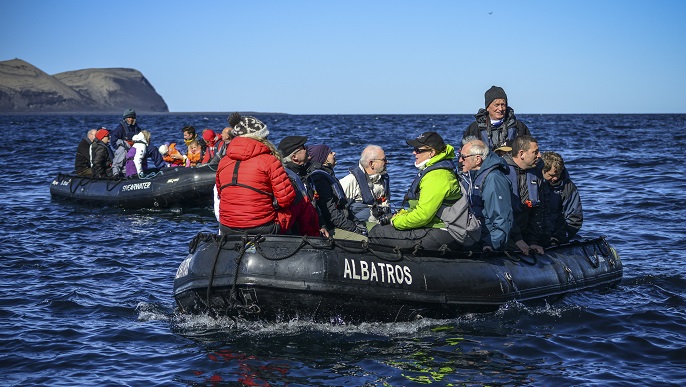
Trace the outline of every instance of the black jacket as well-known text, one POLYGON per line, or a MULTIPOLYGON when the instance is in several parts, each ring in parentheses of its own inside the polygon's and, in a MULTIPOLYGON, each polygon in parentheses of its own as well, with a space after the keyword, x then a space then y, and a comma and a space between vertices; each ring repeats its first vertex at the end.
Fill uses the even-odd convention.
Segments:
POLYGON ((76 174, 81 174, 87 170, 91 168, 90 159, 90 151, 91 141, 86 137, 84 137, 77 147, 76 155, 75 160, 75 170, 76 174))
POLYGON ((469 136, 473 136, 483 141, 489 145, 490 151, 507 142, 512 140, 516 137, 523 135, 530 135, 528 127, 522 122, 517 119, 512 108, 508 106, 505 116, 501 125, 497 127, 493 127, 490 121, 487 109, 480 109, 475 116, 475 120, 465 131, 463 135, 463 139, 469 136))
POLYGON ((93 159, 93 178, 109 178, 113 177, 112 168, 113 155, 111 149, 103 142, 96 139, 91 146, 91 152, 93 159))

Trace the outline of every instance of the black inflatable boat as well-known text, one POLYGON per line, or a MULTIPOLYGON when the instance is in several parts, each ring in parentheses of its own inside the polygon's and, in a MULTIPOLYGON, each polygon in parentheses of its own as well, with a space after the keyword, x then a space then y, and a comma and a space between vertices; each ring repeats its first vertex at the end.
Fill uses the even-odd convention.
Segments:
POLYGON ((98 205, 110 205, 125 208, 142 208, 165 207, 176 205, 194 205, 202 202, 211 203, 211 199, 216 176, 216 165, 205 165, 192 168, 179 167, 163 169, 152 178, 140 178, 136 176, 130 178, 117 180, 97 179, 68 174, 59 174, 53 181, 50 188, 50 192, 53 198, 64 199, 82 203, 98 205))
POLYGON ((290 236, 264 236, 260 237, 220 236, 208 233, 199 233, 190 244, 190 253, 178 269, 174 282, 174 297, 181 313, 204 313, 233 316, 251 319, 280 320, 303 318, 319 321, 406 321, 422 317, 442 318, 472 311, 490 311, 509 301, 553 301, 567 293, 589 289, 613 287, 622 279, 622 263, 617 253, 603 237, 579 241, 547 249, 545 255, 524 256, 515 252, 480 254, 420 251, 408 252, 359 242, 290 236))

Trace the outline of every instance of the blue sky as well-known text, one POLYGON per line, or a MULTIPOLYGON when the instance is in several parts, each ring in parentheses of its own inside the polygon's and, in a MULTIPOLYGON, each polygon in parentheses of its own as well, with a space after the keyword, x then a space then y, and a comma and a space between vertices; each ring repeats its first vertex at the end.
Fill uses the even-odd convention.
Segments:
POLYGON ((79 69, 121 67, 140 69, 174 112, 212 112, 249 111, 311 114, 473 114, 484 104, 483 93, 492 85, 503 86, 516 113, 686 113, 682 93, 686 88, 686 1, 377 1, 115 1, 70 1, 0 0, 0 60, 20 58, 50 74, 79 69))

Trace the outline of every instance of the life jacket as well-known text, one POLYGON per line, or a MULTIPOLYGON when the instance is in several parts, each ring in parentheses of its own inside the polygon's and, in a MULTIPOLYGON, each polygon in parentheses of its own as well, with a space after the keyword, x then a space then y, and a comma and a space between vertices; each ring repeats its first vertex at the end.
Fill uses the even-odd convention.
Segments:
MULTIPOLYGON (((330 185, 334 195, 335 202, 337 207, 342 208, 348 207, 348 201, 344 191, 339 181, 330 174, 323 170, 319 169, 315 169, 307 175, 308 180, 315 176, 321 176, 325 178, 330 185)), ((319 196, 315 189, 314 194, 314 198, 318 199, 319 196)))
POLYGON ((187 154, 187 159, 190 165, 194 167, 195 166, 200 162, 202 157, 202 153, 201 152, 195 153, 193 153, 189 151, 187 154))
POLYGON ((278 210, 280 207, 273 193, 261 190, 257 188, 240 183, 237 182, 238 174, 239 169, 241 161, 239 159, 235 164, 234 168, 231 182, 223 185, 217 190, 221 193, 221 190, 229 186, 237 186, 249 189, 256 192, 269 196, 272 200, 272 205, 275 210, 278 210))
POLYGON ((365 171, 358 167, 350 170, 350 172, 355 178, 358 184, 362 198, 362 203, 367 205, 380 204, 390 199, 390 187, 388 174, 381 174, 380 181, 384 189, 385 196, 379 198, 375 198, 369 186, 365 171))
POLYGON ((415 178, 407 192, 404 198, 403 205, 410 200, 415 200, 419 198, 419 185, 422 178, 429 172, 438 169, 447 169, 453 171, 457 175, 454 163, 450 160, 444 160, 439 161, 420 171, 415 178))
POLYGON ((481 139, 491 150, 501 145, 507 141, 512 141, 517 135, 518 130, 516 118, 512 109, 508 106, 506 114, 502 123, 495 128, 491 123, 487 113, 483 119, 477 119, 477 125, 481 139), (505 138, 501 138, 503 134, 505 134, 505 138))
POLYGON ((290 181, 291 181, 296 192, 296 199, 294 203, 300 202, 304 197, 309 197, 307 189, 305 185, 298 174, 288 168, 284 168, 288 176, 290 181))
POLYGON ((209 163, 214 157, 217 151, 217 143, 215 143, 215 144, 211 146, 208 144, 202 157, 202 162, 205 163, 209 163))
POLYGON ((175 159, 171 157, 172 155, 176 154, 181 155, 181 154, 176 148, 176 143, 171 143, 168 147, 168 151, 166 156, 163 156, 164 161, 169 163, 172 166, 183 166, 185 163, 183 159, 175 159))
POLYGON ((539 189, 539 185, 541 177, 536 173, 536 168, 531 168, 525 171, 526 177, 526 182, 528 190, 529 198, 526 202, 522 202, 519 190, 518 173, 516 168, 512 165, 508 163, 508 169, 507 176, 511 183, 513 195, 516 199, 513 204, 516 206, 512 209, 518 212, 522 211, 522 206, 526 206, 530 208, 536 207, 540 205, 539 189))

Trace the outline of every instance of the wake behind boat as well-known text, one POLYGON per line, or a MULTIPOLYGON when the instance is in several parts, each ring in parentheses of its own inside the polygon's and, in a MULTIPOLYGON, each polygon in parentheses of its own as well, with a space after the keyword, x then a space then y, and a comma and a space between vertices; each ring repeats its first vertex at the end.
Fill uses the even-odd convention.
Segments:
POLYGON ((202 166, 189 168, 183 167, 165 168, 150 178, 140 178, 136 176, 125 179, 97 179, 69 174, 59 174, 53 181, 50 188, 50 192, 53 198, 69 200, 74 202, 98 205, 108 205, 126 208, 147 208, 168 207, 174 205, 190 205, 200 203, 210 203, 216 174, 216 165, 207 164, 202 166))
POLYGON ((318 321, 342 320, 348 322, 373 321, 406 321, 422 317, 447 317, 466 312, 493 310, 510 301, 554 300, 568 293, 582 290, 613 287, 622 279, 622 263, 617 253, 603 237, 573 242, 547 249, 545 255, 525 256, 517 253, 477 254, 430 251, 410 252, 358 242, 294 236, 261 236, 250 238, 233 235, 221 236, 200 232, 190 244, 190 253, 178 269, 174 282, 174 296, 180 311, 190 313, 207 313, 242 317, 252 319, 281 320, 295 318, 308 318, 318 321))

